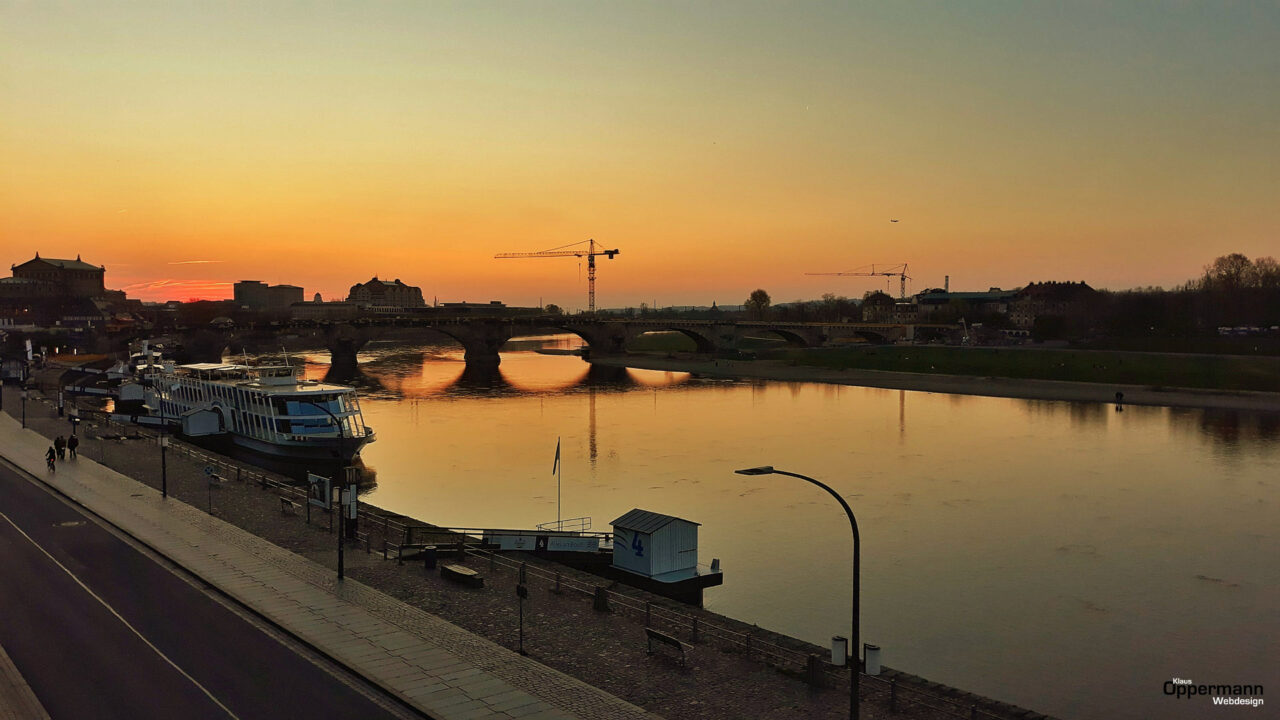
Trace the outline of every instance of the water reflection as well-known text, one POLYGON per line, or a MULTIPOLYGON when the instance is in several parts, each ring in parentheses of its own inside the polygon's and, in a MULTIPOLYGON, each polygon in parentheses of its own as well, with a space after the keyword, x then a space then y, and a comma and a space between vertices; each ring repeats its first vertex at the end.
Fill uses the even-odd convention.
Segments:
POLYGON ((1074 427, 1083 428, 1091 426, 1098 427, 1105 427, 1109 421, 1111 406, 1107 404, 1033 399, 1020 400, 1029 417, 1040 416, 1052 417, 1059 414, 1065 414, 1074 427))
POLYGON ((380 437, 364 455, 383 472, 373 503, 432 522, 457 526, 528 527, 556 516, 556 482, 550 471, 557 437, 563 438, 564 515, 594 517, 599 525, 636 506, 699 521, 702 561, 718 556, 729 574, 726 585, 708 592, 707 605, 720 612, 822 644, 848 630, 847 520, 807 486, 732 475, 734 468, 771 463, 821 478, 854 503, 862 531, 866 638, 892 650, 897 667, 1064 717, 1196 717, 1190 705, 1171 707, 1157 689, 1168 677, 1250 677, 1275 655, 1270 642, 1280 631, 1274 609, 1280 582, 1266 558, 1280 553, 1273 514, 1280 494, 1280 416, 1222 412, 1092 404, 975 397, 798 383, 744 382, 586 366, 578 358, 508 351, 497 373, 467 374, 459 350, 377 347, 363 368, 383 389, 363 406, 380 437))
POLYGON ((497 367, 466 365, 461 347, 445 344, 429 346, 382 343, 359 353, 360 364, 355 376, 337 377, 332 373, 326 352, 315 352, 304 357, 305 377, 351 385, 359 389, 362 396, 388 399, 444 397, 484 397, 495 398, 544 394, 568 394, 587 391, 627 391, 639 388, 660 388, 680 385, 691 381, 690 373, 642 370, 589 364, 577 358, 546 356, 532 351, 549 346, 558 348, 571 342, 563 336, 512 339, 504 348, 503 363, 497 367), (525 349, 521 351, 509 351, 512 347, 525 349))
POLYGON ((1242 448, 1262 443, 1275 443, 1280 437, 1280 414, 1266 414, 1214 409, 1203 410, 1171 408, 1166 410, 1170 425, 1179 432, 1209 439, 1220 449, 1227 452, 1236 452, 1242 448))

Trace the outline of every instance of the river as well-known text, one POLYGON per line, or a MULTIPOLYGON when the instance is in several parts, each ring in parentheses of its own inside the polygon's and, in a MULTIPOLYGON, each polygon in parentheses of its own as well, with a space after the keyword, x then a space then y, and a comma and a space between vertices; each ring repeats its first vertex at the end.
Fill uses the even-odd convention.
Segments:
MULTIPOLYGON (((1178 700, 1163 694, 1164 683, 1175 677, 1216 684, 1260 684, 1279 689, 1280 587, 1280 417, 1220 412, 978 397, 802 383, 698 379, 683 373, 593 368, 577 357, 533 353, 536 346, 573 347, 577 340, 553 337, 508 344, 499 373, 465 373, 458 346, 371 345, 362 355, 362 410, 379 437, 362 455, 378 478, 366 501, 436 524, 457 527, 528 527, 557 518, 557 482, 551 471, 557 439, 562 445, 562 517, 590 516, 598 531, 635 506, 700 522, 700 562, 721 559, 726 584, 706 591, 707 608, 822 645, 849 632, 851 541, 847 520, 837 504, 821 490, 789 477, 734 475, 734 469, 767 465, 820 478, 846 496, 858 518, 862 540, 862 637, 881 646, 885 665, 1063 718, 1197 718, 1213 714, 1209 699, 1178 700)), ((308 376, 323 376, 327 352, 307 355, 308 376)))

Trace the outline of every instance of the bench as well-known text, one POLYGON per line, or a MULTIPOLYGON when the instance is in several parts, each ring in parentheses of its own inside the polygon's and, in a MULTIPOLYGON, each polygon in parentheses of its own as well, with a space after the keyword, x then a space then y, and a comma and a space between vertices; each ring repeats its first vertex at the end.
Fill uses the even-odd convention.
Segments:
POLYGON ((451 564, 440 566, 440 571, 443 578, 469 586, 478 588, 483 587, 483 576, 474 570, 461 565, 451 564))
POLYGON ((281 513, 284 514, 288 512, 295 514, 300 506, 299 503, 281 495, 279 498, 281 506, 281 513))
POLYGON ((399 564, 403 564, 405 559, 414 559, 423 552, 428 547, 434 547, 434 545, 419 543, 406 543, 398 546, 397 560, 399 564))
POLYGON ((686 644, 674 637, 649 627, 644 628, 648 638, 648 645, 647 654, 654 655, 653 643, 656 639, 659 643, 667 645, 679 651, 681 668, 686 666, 686 658, 685 654, 686 644))

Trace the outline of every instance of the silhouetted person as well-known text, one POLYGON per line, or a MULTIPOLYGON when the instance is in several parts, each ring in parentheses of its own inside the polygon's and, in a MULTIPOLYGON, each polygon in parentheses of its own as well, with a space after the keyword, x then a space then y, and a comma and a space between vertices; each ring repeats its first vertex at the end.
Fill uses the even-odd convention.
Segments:
POLYGON ((56 449, 56 455, 58 460, 65 460, 66 439, 60 435, 54 440, 54 446, 56 449))
POLYGON ((1123 412, 1123 407, 1122 405, 1124 394, 1122 391, 1118 391, 1115 393, 1116 409, 1117 412, 1123 412))
POLYGON ((74 434, 67 440, 67 448, 69 452, 69 456, 73 459, 77 458, 77 450, 79 443, 78 436, 74 434))
POLYGON ((55 447, 51 445, 48 449, 45 455, 47 466, 50 471, 56 471, 55 461, 56 453, 55 447))

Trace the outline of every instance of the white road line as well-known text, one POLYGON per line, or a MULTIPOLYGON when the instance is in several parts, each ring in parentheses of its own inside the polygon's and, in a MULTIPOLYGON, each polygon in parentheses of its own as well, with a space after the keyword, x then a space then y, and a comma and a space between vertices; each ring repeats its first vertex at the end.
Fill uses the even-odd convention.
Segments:
POLYGON ((59 561, 42 546, 18 526, 4 513, 0 511, 0 516, 19 533, 63 571, 88 594, 96 600, 121 622, 126 627, 161 658, 187 679, 230 717, 236 720, 240 720, 238 716, 217 699, 209 690, 166 655, 133 626, 108 603, 94 592, 71 571, 59 561))

